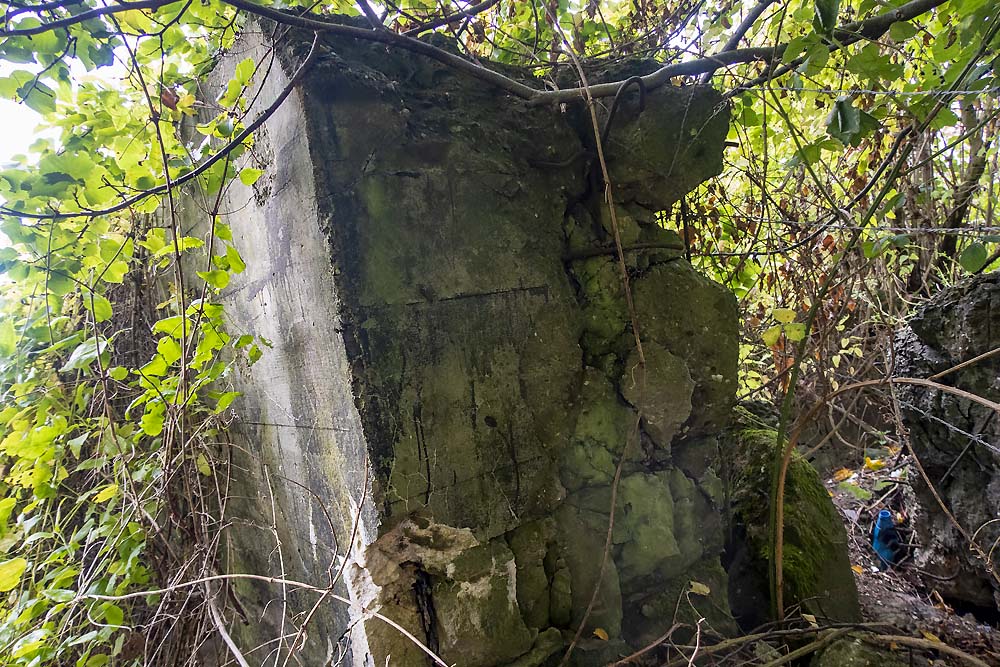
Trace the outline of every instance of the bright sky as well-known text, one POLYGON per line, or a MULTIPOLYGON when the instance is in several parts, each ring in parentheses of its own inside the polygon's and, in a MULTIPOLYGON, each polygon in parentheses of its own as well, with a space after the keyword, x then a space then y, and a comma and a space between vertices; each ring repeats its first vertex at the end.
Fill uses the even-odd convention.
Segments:
POLYGON ((0 164, 9 162, 14 154, 25 153, 32 142, 36 139, 35 128, 39 121, 39 116, 32 110, 24 105, 8 100, 0 99, 0 164))

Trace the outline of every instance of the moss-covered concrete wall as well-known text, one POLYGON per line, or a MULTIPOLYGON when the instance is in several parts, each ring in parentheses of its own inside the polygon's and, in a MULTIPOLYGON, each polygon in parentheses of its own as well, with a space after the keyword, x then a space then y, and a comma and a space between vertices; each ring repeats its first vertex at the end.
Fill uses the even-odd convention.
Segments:
MULTIPOLYGON (((732 294, 696 273, 681 255, 678 236, 657 224, 657 214, 720 169, 729 111, 716 93, 703 86, 650 90, 643 111, 630 94, 610 130, 607 154, 647 365, 641 373, 613 244, 610 218, 590 150, 592 133, 578 109, 533 108, 426 59, 353 42, 328 42, 320 61, 259 136, 253 154, 267 174, 250 189, 236 185, 227 198, 233 232, 249 267, 225 292, 235 326, 269 337, 275 346, 241 383, 246 392, 235 426, 247 450, 231 563, 326 585, 329 568, 347 560, 339 591, 357 605, 324 610, 312 619, 301 653, 303 664, 328 664, 344 653, 354 665, 424 665, 427 659, 395 630, 358 610, 378 608, 451 662, 466 666, 539 665, 557 662, 598 588, 585 633, 571 664, 603 664, 644 645, 678 621, 706 617, 718 633, 733 630, 726 595, 717 436, 733 405, 737 359, 736 307, 732 294), (601 572, 616 465, 623 456, 609 560, 601 572), (710 596, 687 594, 692 580, 709 586, 710 596)), ((315 599, 284 596, 278 586, 240 589, 249 620, 240 637, 264 642, 296 625, 315 599)), ((296 47, 283 46, 257 103, 266 106, 286 80, 296 47)), ((222 76, 242 58, 267 55, 267 36, 248 34, 238 53, 220 63, 222 76)))

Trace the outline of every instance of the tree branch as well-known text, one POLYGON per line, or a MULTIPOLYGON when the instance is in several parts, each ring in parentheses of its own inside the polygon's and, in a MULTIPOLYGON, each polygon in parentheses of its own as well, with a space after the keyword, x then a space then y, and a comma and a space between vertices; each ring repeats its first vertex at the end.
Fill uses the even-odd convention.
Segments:
MULTIPOLYGON (((746 34, 763 13, 770 5, 774 4, 778 0, 760 0, 760 2, 749 12, 723 47, 719 52, 726 52, 737 48, 740 42, 746 34)), ((700 82, 704 84, 709 82, 712 72, 708 72, 701 75, 700 82)))
POLYGON ((402 34, 406 36, 414 37, 429 30, 460 20, 470 18, 483 12, 498 4, 500 0, 484 0, 484 1, 470 7, 436 19, 431 20, 412 29, 404 31, 402 34))
MULTIPOLYGON (((426 56, 496 87, 524 100, 531 106, 579 101, 586 92, 582 87, 552 91, 541 91, 423 41, 386 30, 370 30, 311 17, 293 15, 246 0, 221 0, 230 6, 284 25, 366 41, 381 43, 426 56)), ((773 47, 731 49, 709 57, 667 65, 641 78, 646 91, 665 85, 674 77, 707 74, 725 66, 757 61, 772 62, 781 57, 788 45, 783 44, 773 47)), ((913 0, 903 6, 863 21, 844 25, 835 32, 836 41, 829 47, 833 51, 863 39, 873 39, 884 33, 895 22, 911 20, 947 2, 947 0, 913 0)), ((76 24, 91 18, 137 9, 156 9, 175 4, 178 0, 141 0, 98 8, 29 28, 0 30, 0 38, 18 35, 32 35, 76 24)), ((226 152, 241 142, 270 116, 289 93, 317 51, 315 41, 310 55, 293 77, 289 85, 272 105, 225 148, 194 170, 176 180, 175 185, 189 181, 223 157, 226 152)), ((62 219, 81 216, 92 217, 118 212, 167 189, 165 184, 126 199, 114 206, 100 210, 45 214, 24 213, 0 206, 0 214, 33 219, 62 219)), ((623 81, 591 85, 589 93, 593 98, 614 96, 620 89, 623 81)), ((759 77, 757 81, 766 81, 794 68, 798 60, 759 77)), ((476 6, 483 9, 487 1, 476 6)))

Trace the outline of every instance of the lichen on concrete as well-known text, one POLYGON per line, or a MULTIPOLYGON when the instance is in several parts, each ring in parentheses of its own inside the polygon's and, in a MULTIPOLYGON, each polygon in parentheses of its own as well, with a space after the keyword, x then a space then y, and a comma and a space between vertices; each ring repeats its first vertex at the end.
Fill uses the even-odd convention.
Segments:
MULTIPOLYGON (((736 386, 737 316, 734 297, 686 263, 677 233, 662 228, 663 211, 719 168, 729 112, 718 94, 704 86, 652 90, 643 112, 628 98, 611 131, 607 152, 617 199, 616 218, 636 311, 627 308, 612 219, 579 105, 567 111, 528 106, 419 56, 399 57, 376 45, 329 37, 322 44, 323 56, 296 93, 300 122, 263 133, 279 147, 299 141, 298 163, 273 165, 269 195, 246 204, 265 231, 276 235, 301 202, 284 200, 282 174, 293 173, 311 187, 306 225, 312 233, 269 244, 256 284, 233 283, 234 294, 276 294, 295 307, 272 312, 264 297, 240 310, 248 328, 267 325, 297 334, 273 338, 285 362, 272 368, 276 385, 302 388, 297 400, 319 407, 329 393, 338 397, 336 417, 350 417, 350 438, 332 427, 312 447, 337 464, 307 477, 317 499, 342 499, 342 478, 367 492, 364 528, 350 548, 344 578, 359 609, 378 609, 452 663, 482 667, 543 665, 565 648, 598 591, 573 665, 611 663, 666 630, 692 579, 711 585, 710 605, 702 605, 716 628, 729 629, 715 436, 727 419, 736 386), (304 275, 277 268, 303 242, 326 263, 304 275), (309 302, 320 302, 330 321, 314 339, 303 319, 309 302), (646 364, 640 372, 632 316, 639 320, 646 364), (620 478, 610 547, 605 555, 615 477, 620 478), (339 361, 328 388, 320 381, 332 356, 339 361), (297 386, 291 368, 310 380, 297 386)), ((355 624, 355 664, 423 664, 427 657, 389 625, 367 618, 355 624)), ((311 636, 337 635, 347 623, 312 627, 303 658, 321 665, 324 651, 311 636)), ((291 508, 286 548, 298 550, 309 528, 291 508)), ((343 502, 340 532, 350 527, 350 502, 343 502)), ((302 563, 317 577, 325 568, 315 557, 302 563)), ((264 389, 250 409, 271 410, 264 389)), ((292 41, 278 49, 280 62, 288 63, 292 41)), ((308 463, 294 448, 283 458, 308 463)), ((677 618, 696 620, 687 604, 677 618)))

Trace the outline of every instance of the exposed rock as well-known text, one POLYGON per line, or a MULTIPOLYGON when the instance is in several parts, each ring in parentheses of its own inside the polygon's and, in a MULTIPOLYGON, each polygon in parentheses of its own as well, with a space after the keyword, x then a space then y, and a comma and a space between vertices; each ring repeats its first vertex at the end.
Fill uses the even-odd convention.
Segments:
MULTIPOLYGON (((935 588, 947 599, 990 610, 1000 608, 1000 585, 988 569, 1000 569, 1000 557, 992 548, 1000 537, 1000 419, 995 411, 957 395, 923 387, 901 385, 895 389, 914 452, 946 506, 969 535, 974 535, 981 549, 977 554, 943 511, 932 493, 918 476, 914 483, 921 514, 912 520, 918 535, 917 565, 935 576, 935 588), (989 566, 979 554, 993 553, 989 566)), ((943 292, 923 306, 895 338, 896 376, 926 378, 996 348, 1000 342, 1000 273, 976 277, 943 292)), ((1000 357, 995 356, 939 378, 938 382, 993 401, 1000 401, 1000 357)))
POLYGON ((908 664, 890 649, 874 646, 856 638, 846 638, 834 642, 813 657, 810 663, 810 667, 901 667, 908 664))
MULTIPOLYGON (((860 621, 857 591, 847 549, 847 538, 843 523, 817 473, 808 462, 796 454, 788 466, 784 498, 783 596, 786 609, 799 604, 815 616, 838 621, 860 621)), ((729 484, 733 513, 730 529, 729 595, 733 612, 744 629, 755 627, 770 619, 769 571, 770 565, 769 514, 772 473, 778 448, 775 431, 761 427, 750 413, 738 408, 740 419, 723 441, 729 463, 729 484)))
MULTIPOLYGON (((247 501, 231 505, 246 525, 265 525, 279 515, 281 568, 298 579, 324 581, 334 551, 349 561, 343 580, 354 606, 316 614, 300 654, 304 664, 325 664, 336 651, 329 640, 350 628, 349 664, 424 664, 427 656, 389 625, 362 613, 376 608, 454 664, 540 666, 564 649, 598 590, 573 665, 606 664, 640 647, 676 622, 708 617, 718 632, 734 631, 726 597, 717 435, 729 416, 736 386, 737 318, 735 298, 682 260, 678 236, 658 226, 656 212, 719 170, 729 112, 718 94, 703 86, 652 91, 641 115, 630 101, 615 121, 609 146, 626 254, 647 361, 641 390, 633 383, 637 354, 611 227, 584 126, 555 109, 531 107, 420 56, 389 53, 382 46, 330 38, 319 63, 258 135, 254 150, 265 175, 251 189, 235 184, 225 199, 236 244, 249 261, 224 294, 235 327, 269 338, 275 346, 241 384, 246 457, 235 469, 275 471, 273 509, 251 475, 236 481, 247 501), (605 561, 613 481, 621 465, 614 528, 605 561), (711 595, 677 606, 693 580, 709 586, 711 595)), ((249 601, 265 620, 239 636, 252 646, 275 636, 288 614, 307 612, 314 599, 271 605, 264 586, 249 601)), ((237 566, 248 571, 275 572, 275 544, 242 527, 234 532, 237 566)), ((257 98, 258 107, 275 97, 302 45, 277 46, 279 64, 257 98)), ((260 33, 249 33, 238 57, 261 57, 271 46, 260 33)), ((222 81, 238 60, 232 56, 219 65, 222 81)))

